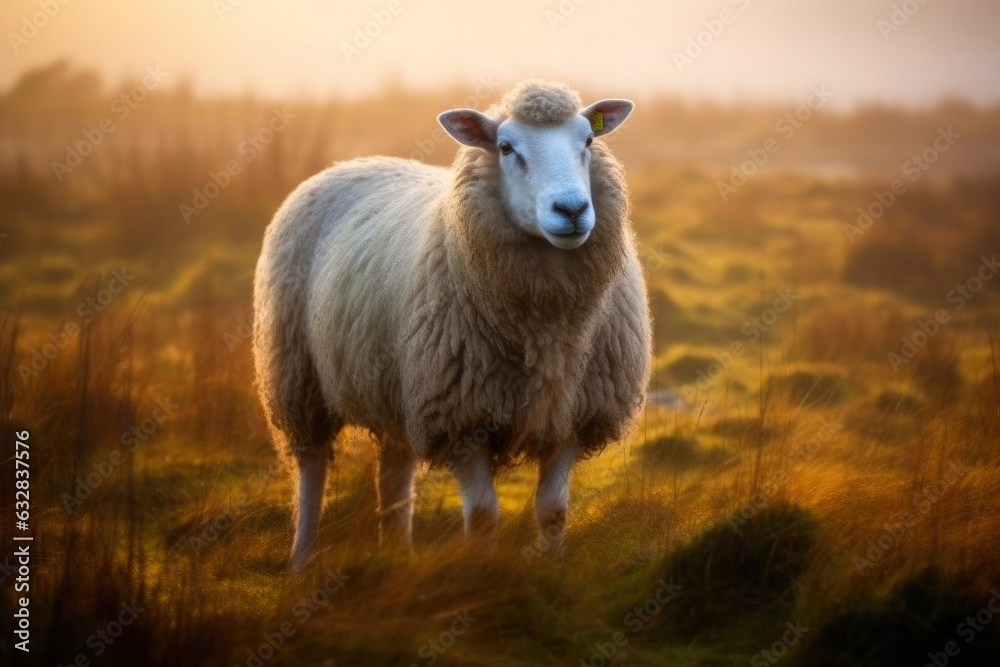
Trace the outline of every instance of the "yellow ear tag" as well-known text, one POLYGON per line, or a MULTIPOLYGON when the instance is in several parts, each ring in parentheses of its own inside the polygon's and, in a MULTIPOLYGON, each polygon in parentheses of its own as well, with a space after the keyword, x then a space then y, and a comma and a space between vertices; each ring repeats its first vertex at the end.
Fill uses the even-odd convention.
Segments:
POLYGON ((604 125, 602 112, 596 112, 591 119, 591 124, 592 130, 597 131, 603 130, 604 125))

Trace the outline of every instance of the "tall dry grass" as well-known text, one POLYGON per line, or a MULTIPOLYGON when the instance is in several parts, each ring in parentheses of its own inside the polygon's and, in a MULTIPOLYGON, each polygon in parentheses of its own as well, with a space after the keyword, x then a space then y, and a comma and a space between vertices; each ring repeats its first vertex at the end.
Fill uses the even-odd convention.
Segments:
MULTIPOLYGON (((286 621, 295 631, 264 665, 442 664, 477 665, 594 664, 611 645, 618 664, 744 664, 782 638, 789 620, 811 628, 783 660, 801 665, 918 665, 955 635, 957 622, 983 607, 997 581, 1000 384, 996 283, 989 284, 897 373, 885 357, 975 269, 1000 243, 995 169, 1000 128, 995 111, 952 105, 925 112, 873 110, 817 119, 781 154, 789 166, 851 161, 858 179, 832 179, 809 172, 760 174, 724 203, 714 185, 779 110, 692 108, 667 100, 649 101, 613 145, 629 166, 636 228, 652 296, 657 357, 650 401, 633 436, 577 468, 567 554, 557 563, 537 557, 531 505, 534 470, 518 467, 501 478, 502 526, 495 552, 470 553, 463 543, 457 493, 444 471, 422 470, 411 560, 378 554, 371 440, 351 430, 338 440, 317 562, 300 579, 284 573, 290 538, 290 482, 276 464, 256 402, 247 339, 252 271, 264 225, 285 194, 329 161, 374 153, 409 155, 432 136, 435 112, 462 101, 459 89, 431 95, 396 89, 370 100, 289 103, 294 120, 188 225, 179 211, 283 102, 197 99, 182 89, 155 93, 60 184, 50 163, 107 111, 110 91, 67 66, 34 72, 0 99, 0 295, 0 536, 10 545, 14 431, 31 431, 33 520, 32 664, 68 664, 81 654, 96 664, 249 664, 286 621), (968 141, 854 245, 840 227, 895 175, 895 155, 914 150, 938 124, 961 121, 968 141), (742 327, 766 311, 780 288, 798 294, 794 307, 754 341, 742 327), (79 311, 122 268, 136 278, 89 322, 79 311), (98 657, 91 638, 116 618, 124 602, 144 610, 98 657), (36 376, 21 371, 69 322, 81 328, 36 376), (745 347, 712 381, 685 393, 736 341, 745 347), (636 614, 666 583, 682 588, 646 619, 636 614), (324 603, 300 604, 334 578, 338 587, 324 603), (456 614, 476 618, 460 635, 447 638, 456 614), (94 474, 99 482, 80 503, 66 502, 94 474), (132 448, 122 438, 138 427, 145 437, 132 448), (946 485, 952 462, 968 470, 946 485), (907 511, 916 521, 893 537, 907 511)), ((984 664, 1000 644, 993 625, 961 649, 965 664, 984 664)), ((431 141, 425 160, 446 164, 453 148, 431 141)), ((26 662, 5 633, 0 660, 26 662)), ((5 588, 0 613, 12 614, 14 595, 5 588)))

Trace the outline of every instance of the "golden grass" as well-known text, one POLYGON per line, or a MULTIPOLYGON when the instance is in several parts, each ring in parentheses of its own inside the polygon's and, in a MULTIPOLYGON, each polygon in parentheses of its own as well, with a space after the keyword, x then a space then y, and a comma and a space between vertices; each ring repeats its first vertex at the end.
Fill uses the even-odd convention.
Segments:
MULTIPOLYGON (((409 153, 422 128, 413 110, 434 111, 447 98, 411 98, 301 107, 303 123, 254 163, 189 227, 179 220, 177 207, 233 149, 225 138, 268 113, 263 103, 194 103, 187 113, 163 111, 162 126, 186 139, 157 153, 131 141, 158 126, 142 118, 64 188, 53 186, 45 160, 55 148, 37 144, 6 160, 0 248, 0 417, 4 540, 11 536, 11 430, 31 430, 33 521, 39 554, 33 565, 34 663, 66 664, 81 652, 94 657, 86 639, 112 619, 123 601, 147 608, 108 650, 100 664, 248 664, 249 654, 287 621, 295 631, 264 665, 431 664, 482 665, 587 664, 620 631, 627 639, 612 664, 737 665, 780 638, 786 622, 801 619, 812 628, 784 661, 805 665, 919 663, 954 635, 956 614, 979 611, 1000 579, 995 547, 1000 540, 1000 367, 996 320, 999 281, 982 292, 896 373, 886 359, 928 314, 947 305, 946 293, 1000 243, 995 180, 980 178, 914 192, 859 244, 888 239, 919 250, 935 265, 936 276, 901 275, 897 284, 860 284, 843 269, 858 253, 839 227, 870 194, 869 183, 759 175, 726 205, 718 199, 712 170, 662 165, 630 134, 617 143, 629 164, 636 222, 654 306, 657 360, 652 389, 668 405, 649 402, 632 436, 576 469, 567 553, 559 562, 536 557, 531 501, 536 471, 517 467, 500 480, 502 523, 496 551, 474 554, 463 544, 456 486, 442 470, 422 471, 415 520, 416 549, 410 560, 377 552, 372 444, 365 433, 347 429, 337 442, 318 559, 301 578, 283 571, 291 539, 290 480, 277 468, 256 403, 242 318, 249 320, 251 277, 263 227, 284 193, 327 160, 375 152, 409 153), (137 277, 91 324, 82 322, 76 308, 123 265, 137 277), (70 514, 62 498, 117 449, 123 462, 70 514), (26 382, 18 371, 70 321, 82 331, 26 382), (628 614, 672 578, 683 590, 633 634, 628 614), (134 451, 123 451, 122 434, 150 417, 159 399, 178 406, 134 451), (798 295, 794 305, 755 339, 742 330, 787 288, 798 295), (868 568, 858 564, 906 513, 914 520, 868 568), (348 577, 325 605, 295 607, 337 572, 348 577), (465 612, 476 619, 443 654, 430 646, 465 612), (685 391, 734 343, 745 346, 713 379, 685 391), (958 481, 941 486, 952 462, 969 468, 958 481), (926 210, 945 212, 949 232, 945 235, 926 210), (916 278, 928 281, 921 296, 908 291, 916 278)), ((1000 645, 993 625, 962 650, 970 665, 1000 645)), ((0 644, 4 665, 14 651, 6 635, 0 644)), ((10 613, 13 595, 0 595, 0 613, 10 613)), ((430 159, 442 163, 450 152, 441 145, 430 159)))

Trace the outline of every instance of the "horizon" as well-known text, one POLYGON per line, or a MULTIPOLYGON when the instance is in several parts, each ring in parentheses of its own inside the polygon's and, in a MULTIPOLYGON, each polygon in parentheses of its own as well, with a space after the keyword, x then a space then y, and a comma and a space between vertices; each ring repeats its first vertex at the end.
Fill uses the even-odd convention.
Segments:
POLYGON ((998 12, 987 0, 963 0, 948 4, 914 0, 849 0, 831 7, 819 0, 759 2, 755 0, 716 0, 705 6, 689 0, 665 8, 649 0, 618 6, 604 0, 514 1, 502 9, 471 6, 451 0, 426 7, 409 0, 380 0, 341 6, 297 5, 295 11, 273 12, 275 1, 186 0, 167 6, 138 6, 114 2, 52 4, 57 10, 41 17, 38 0, 16 0, 0 8, 7 43, 0 88, 7 91, 27 71, 65 58, 80 68, 94 70, 112 87, 157 64, 169 73, 167 89, 187 80, 196 95, 204 98, 246 96, 306 100, 370 98, 392 88, 414 91, 455 89, 486 78, 502 89, 528 76, 562 80, 579 89, 603 91, 640 100, 676 98, 688 103, 732 106, 785 104, 800 101, 812 85, 826 85, 836 93, 830 108, 848 110, 869 106, 931 108, 956 99, 983 109, 1000 104, 1000 80, 992 74, 1000 63, 1000 44, 995 39, 998 12), (603 48, 624 35, 632 48, 603 48), (893 25, 894 8, 916 8, 911 14, 897 14, 893 25))
MULTIPOLYGON (((334 91, 322 93, 300 92, 284 96, 277 93, 270 94, 252 89, 240 91, 218 90, 200 90, 193 86, 191 77, 182 71, 179 76, 170 73, 171 83, 156 87, 156 92, 170 96, 185 90, 190 91, 194 100, 208 104, 244 99, 266 104, 282 103, 300 105, 323 104, 361 104, 377 102, 392 94, 420 98, 431 98, 454 94, 472 97, 480 81, 466 81, 457 77, 422 87, 390 77, 369 88, 350 94, 334 91)), ((848 117, 873 110, 907 114, 934 113, 956 105, 968 108, 977 113, 1000 113, 1000 100, 981 100, 969 96, 944 95, 924 101, 888 100, 859 100, 851 104, 832 99, 815 111, 821 115, 848 117)), ((798 99, 767 98, 737 99, 680 93, 666 89, 622 95, 638 104, 674 104, 686 110, 712 109, 724 112, 736 112, 741 110, 758 112, 775 111, 802 104, 811 92, 807 88, 798 99)), ((0 86, 0 100, 10 96, 25 76, 39 73, 65 64, 67 72, 73 75, 96 75, 99 95, 114 95, 141 82, 144 72, 139 70, 111 79, 99 71, 67 57, 54 59, 23 71, 14 79, 0 86)), ((478 96, 483 108, 525 79, 533 78, 555 81, 560 79, 527 76, 499 82, 489 89, 490 96, 478 96)), ((595 86, 584 85, 576 88, 587 100, 587 93, 598 94, 595 86)))

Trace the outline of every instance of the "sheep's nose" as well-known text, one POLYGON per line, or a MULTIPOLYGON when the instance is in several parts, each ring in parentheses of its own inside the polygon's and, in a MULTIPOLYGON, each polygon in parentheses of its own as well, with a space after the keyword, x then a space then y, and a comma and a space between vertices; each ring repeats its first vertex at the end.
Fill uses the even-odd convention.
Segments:
POLYGON ((562 216, 575 225, 579 219, 588 209, 590 205, 589 201, 584 200, 582 201, 558 201, 554 203, 552 207, 554 212, 562 216))

